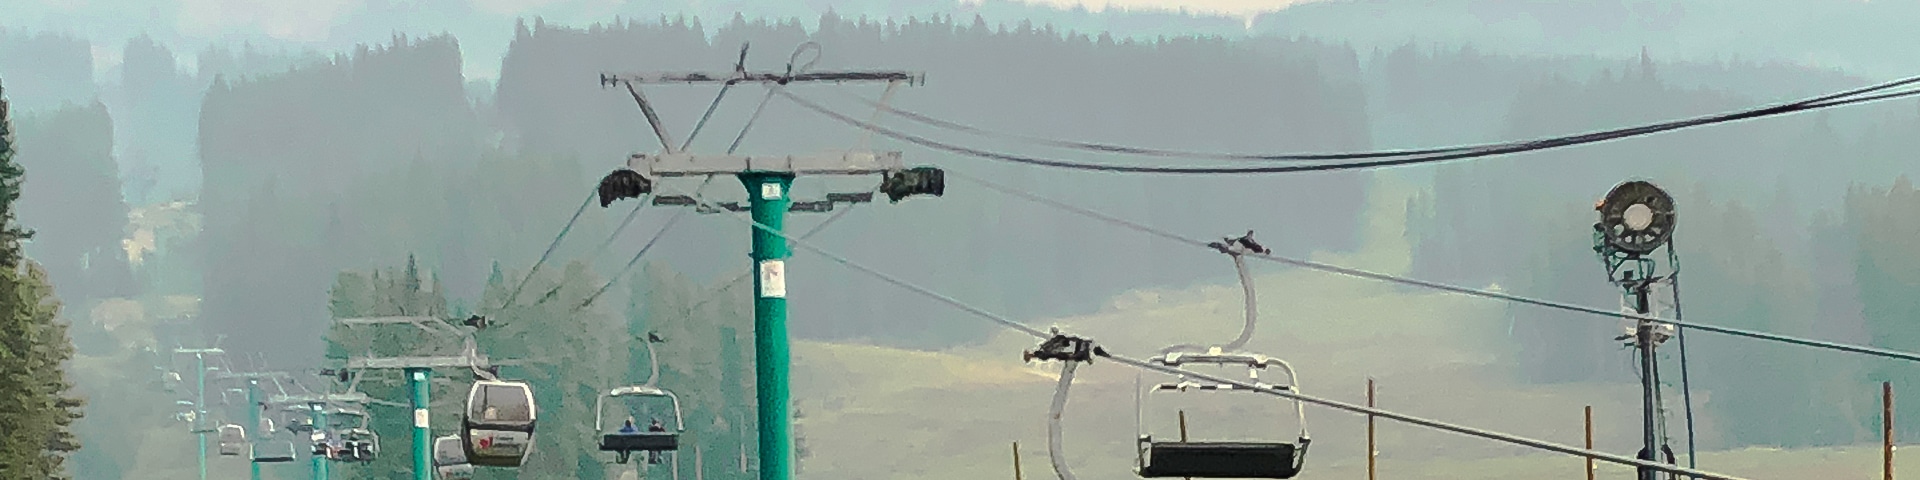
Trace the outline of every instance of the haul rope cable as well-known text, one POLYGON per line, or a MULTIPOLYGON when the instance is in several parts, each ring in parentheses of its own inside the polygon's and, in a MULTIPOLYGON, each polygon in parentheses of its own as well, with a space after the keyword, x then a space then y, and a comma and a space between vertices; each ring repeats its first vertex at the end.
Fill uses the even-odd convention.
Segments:
POLYGON ((499 309, 503 311, 512 306, 517 300, 518 296, 527 283, 539 269, 550 257, 562 240, 569 232, 581 215, 592 202, 597 195, 597 188, 590 190, 587 197, 572 215, 536 262, 523 277, 499 309))
MULTIPOLYGON (((1920 361, 1920 353, 1816 340, 1746 329, 1688 322, 1638 314, 1627 314, 1617 311, 1458 286, 1344 267, 1308 260, 1275 255, 1249 252, 1246 256, 1305 268, 1372 280, 1415 286, 1554 309, 1592 314, 1612 318, 1624 318, 1749 338, 1911 361, 1920 361)), ((967 180, 997 191, 1127 228, 1187 244, 1205 247, 1207 242, 1182 236, 1023 191, 948 169, 946 175, 967 180)))
MULTIPOLYGON (((724 283, 713 292, 687 308, 687 312, 692 312, 705 305, 719 298, 719 294, 739 284, 753 276, 753 272, 749 271, 724 283)), ((838 211, 800 235, 798 238, 802 240, 808 239, 823 231, 827 227, 853 210, 856 206, 850 205, 846 208, 838 211)), ((868 193, 876 193, 880 190, 876 188, 868 193)), ((788 242, 790 248, 793 242, 788 242)))
MULTIPOLYGON (((1682 391, 1685 408, 1685 422, 1688 435, 1687 449, 1690 468, 1696 466, 1696 449, 1693 405, 1691 399, 1690 381, 1685 333, 1686 328, 1676 328, 1675 336, 1678 343, 1682 391)), ((1674 308, 1674 320, 1683 320, 1679 288, 1679 278, 1681 271, 1677 255, 1677 248, 1671 235, 1667 245, 1670 267, 1675 272, 1669 275, 1669 279, 1674 308)))
MULTIPOLYGON (((1111 354, 1104 356, 1126 365, 1177 375, 1184 375, 1232 385, 1286 398, 1351 412, 1396 420, 1415 425, 1523 446, 1632 466, 1642 467, 1699 478, 1718 480, 1745 480, 1738 477, 1679 467, 1596 451, 1589 450, 1502 433, 1468 427, 1265 387, 1174 367, 1159 366, 1111 354)), ((1004 326, 1038 338, 1051 338, 1048 333, 973 306, 939 293, 851 261, 754 220, 746 215, 735 213, 732 217, 757 229, 786 239, 796 245, 835 262, 1004 326)), ((710 205, 705 199, 693 197, 699 204, 710 205)))
MULTIPOLYGON (((1505 148, 1552 140, 1545 139, 1488 143, 1447 147, 1338 153, 1232 154, 1159 149, 1100 143, 1060 140, 1035 136, 989 130, 929 116, 891 106, 849 93, 840 94, 853 98, 870 107, 916 122, 944 129, 988 137, 1008 139, 1020 142, 1109 154, 1125 154, 1171 158, 1226 160, 1303 161, 1347 160, 1441 154, 1498 148, 1505 148)), ((1782 106, 1819 106, 1828 101, 1920 83, 1920 76, 1903 79, 1802 100, 1782 106)), ((1565 138, 1632 132, 1646 127, 1642 126, 1590 132, 1565 138)), ((1681 120, 1661 123, 1685 122, 1681 120)))
MULTIPOLYGON (((576 312, 589 306, 627 274, 645 254, 649 252, 656 244, 674 225, 686 213, 687 209, 680 209, 675 212, 635 254, 629 260, 618 273, 614 275, 601 287, 585 299, 582 303, 575 307, 572 311, 576 312)), ((696 195, 712 183, 714 176, 709 175, 695 190, 696 195)))
POLYGON ((1441 154, 1359 162, 1255 167, 1169 167, 1114 165, 1057 160, 995 152, 946 143, 894 130, 838 113, 781 89, 779 94, 805 108, 851 126, 932 149, 987 159, 1023 164, 1081 170, 1122 173, 1205 174, 1291 173, 1364 169, 1431 163, 1488 156, 1509 154, 1587 144, 1712 124, 1896 98, 1920 95, 1920 89, 1866 97, 1817 103, 1796 103, 1716 115, 1614 131, 1524 142, 1517 144, 1441 154))

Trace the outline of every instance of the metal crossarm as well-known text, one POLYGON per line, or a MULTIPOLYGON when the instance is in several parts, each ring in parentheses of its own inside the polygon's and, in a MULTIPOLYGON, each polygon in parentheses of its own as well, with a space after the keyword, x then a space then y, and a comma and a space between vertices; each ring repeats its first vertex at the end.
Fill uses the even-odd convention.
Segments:
POLYGON ((852 82, 905 82, 911 84, 924 84, 925 74, 899 71, 860 71, 799 73, 791 74, 760 72, 737 72, 648 72, 626 73, 601 73, 600 78, 603 87, 625 84, 706 84, 771 83, 783 85, 798 82, 802 83, 823 82, 843 83, 852 82))
POLYGON ((898 151, 873 152, 868 150, 804 155, 768 155, 754 156, 732 155, 700 155, 681 153, 655 154, 632 154, 627 161, 628 167, 650 178, 720 175, 731 175, 749 171, 779 172, 801 175, 850 175, 879 174, 903 170, 902 153, 898 151))

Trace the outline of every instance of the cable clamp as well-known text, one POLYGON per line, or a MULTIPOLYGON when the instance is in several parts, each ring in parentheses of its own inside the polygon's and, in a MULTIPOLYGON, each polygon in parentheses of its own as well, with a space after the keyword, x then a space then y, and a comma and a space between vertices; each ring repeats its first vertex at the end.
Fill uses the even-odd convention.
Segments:
POLYGON ((1036 359, 1045 361, 1050 360, 1091 363, 1093 356, 1108 356, 1106 351, 1089 339, 1062 334, 1057 327, 1051 329, 1052 337, 1044 341, 1036 349, 1023 351, 1023 361, 1032 361, 1036 359))
POLYGON ((1244 235, 1236 238, 1224 238, 1218 242, 1212 242, 1207 245, 1225 254, 1236 256, 1250 252, 1265 255, 1272 252, 1252 239, 1254 231, 1250 230, 1244 235))

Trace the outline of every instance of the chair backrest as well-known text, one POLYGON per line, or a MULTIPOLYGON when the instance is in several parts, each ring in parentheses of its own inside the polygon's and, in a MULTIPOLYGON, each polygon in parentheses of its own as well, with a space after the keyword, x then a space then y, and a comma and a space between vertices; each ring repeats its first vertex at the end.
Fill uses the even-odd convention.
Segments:
MULTIPOLYGON (((1251 442, 1154 442, 1147 429, 1145 418, 1149 394, 1143 394, 1136 388, 1137 417, 1140 447, 1138 466, 1144 476, 1148 473, 1169 469, 1184 470, 1214 468, 1238 468, 1249 474, 1265 472, 1261 475, 1242 475, 1238 473, 1223 477, 1194 474, 1165 475, 1175 477, 1220 478, 1288 478, 1270 476, 1288 472, 1272 466, 1281 463, 1271 459, 1277 458, 1283 445, 1287 459, 1284 463, 1296 473, 1309 438, 1303 403, 1291 398, 1299 428, 1299 452, 1294 444, 1251 442), (1224 463, 1212 467, 1202 466, 1183 467, 1190 462, 1206 463, 1216 461, 1224 463), (1168 455, 1158 461, 1154 455, 1168 455), (1156 460, 1162 466, 1155 467, 1156 460)), ((1179 382, 1156 384, 1149 392, 1186 392, 1191 391, 1254 392, 1261 388, 1294 392, 1299 392, 1298 378, 1291 366, 1285 361, 1259 354, 1236 352, 1222 352, 1216 347, 1207 352, 1173 352, 1149 361, 1172 367, 1193 364, 1247 367, 1250 381, 1244 382, 1258 388, 1249 388, 1231 383, 1191 380, 1182 375, 1179 382), (1258 373, 1277 366, 1286 376, 1285 383, 1276 385, 1262 382, 1258 373)))

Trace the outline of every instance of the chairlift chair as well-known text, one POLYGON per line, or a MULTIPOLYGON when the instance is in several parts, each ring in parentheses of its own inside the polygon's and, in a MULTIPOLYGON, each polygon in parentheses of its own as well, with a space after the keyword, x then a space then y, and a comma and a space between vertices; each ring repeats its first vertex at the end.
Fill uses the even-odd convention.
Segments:
POLYGON ((344 459, 354 461, 369 462, 374 460, 379 450, 379 436, 371 430, 366 428, 352 428, 343 433, 344 445, 341 454, 344 459))
MULTIPOLYGON (((1289 479, 1300 473, 1309 441, 1305 425, 1304 408, 1298 400, 1292 401, 1300 429, 1297 443, 1270 441, 1172 441, 1156 440, 1148 433, 1143 420, 1139 428, 1137 474, 1144 478, 1254 478, 1289 479)), ((1151 360, 1172 367, 1193 363, 1248 367, 1253 385, 1297 392, 1297 379, 1291 366, 1283 361, 1258 354, 1222 353, 1216 348, 1204 354, 1175 352, 1151 360), (1260 383, 1259 372, 1276 365, 1287 375, 1287 384, 1271 385, 1260 383)), ((1140 418, 1145 416, 1148 395, 1159 392, 1218 391, 1255 391, 1230 384, 1202 383, 1182 378, 1180 382, 1156 385, 1149 394, 1140 396, 1139 404, 1140 418)))
POLYGON ((275 441, 262 438, 251 443, 251 461, 255 463, 285 463, 295 461, 296 457, 295 447, 292 441, 275 441))
POLYGON ((654 386, 646 385, 635 385, 616 388, 601 396, 596 402, 596 412, 595 431, 601 432, 599 450, 617 452, 616 463, 624 464, 628 462, 632 452, 640 451, 649 452, 673 452, 678 450, 680 434, 685 430, 677 395, 654 386), (603 429, 604 408, 607 398, 640 397, 665 398, 670 401, 673 414, 674 426, 671 431, 647 431, 643 430, 631 432, 603 429))
POLYGON ((244 454, 248 445, 244 427, 234 424, 228 424, 219 426, 219 454, 223 456, 238 456, 244 454))
POLYGON ((434 444, 433 461, 438 480, 470 480, 473 475, 473 467, 467 462, 462 439, 456 435, 449 435, 436 438, 434 444))
POLYGON ((519 467, 533 448, 536 419, 536 409, 531 386, 524 382, 492 380, 479 380, 472 384, 463 418, 463 428, 460 433, 468 463, 475 466, 504 467, 519 467))
POLYGON ((311 449, 311 454, 317 457, 326 458, 330 460, 335 459, 335 451, 330 443, 330 432, 318 429, 314 429, 309 435, 309 441, 311 449))

